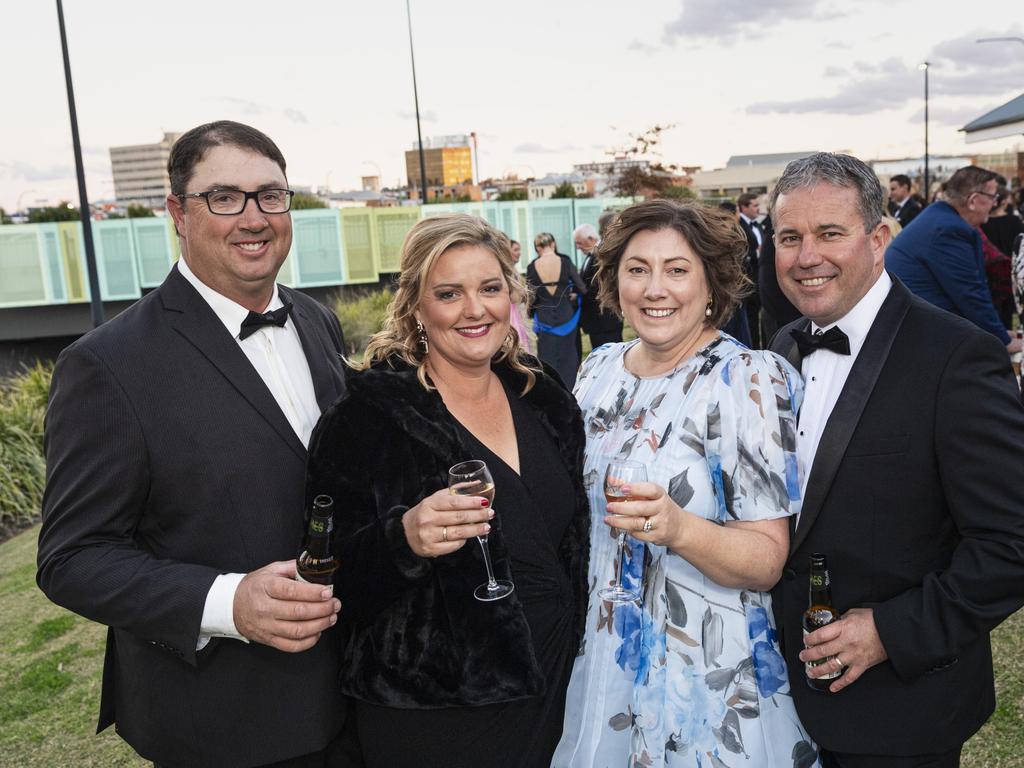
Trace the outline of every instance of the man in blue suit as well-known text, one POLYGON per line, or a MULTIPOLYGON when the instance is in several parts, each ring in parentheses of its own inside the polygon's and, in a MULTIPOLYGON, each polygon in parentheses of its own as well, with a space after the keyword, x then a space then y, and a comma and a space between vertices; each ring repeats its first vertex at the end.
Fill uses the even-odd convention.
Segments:
POLYGON ((978 229, 987 219, 997 197, 997 175, 992 172, 972 165, 957 170, 946 184, 946 200, 937 202, 924 209, 890 245, 885 256, 885 270, 897 277, 916 295, 941 308, 964 317, 999 338, 1011 353, 1020 351, 1020 342, 1011 339, 995 310, 987 284, 981 240, 978 229))

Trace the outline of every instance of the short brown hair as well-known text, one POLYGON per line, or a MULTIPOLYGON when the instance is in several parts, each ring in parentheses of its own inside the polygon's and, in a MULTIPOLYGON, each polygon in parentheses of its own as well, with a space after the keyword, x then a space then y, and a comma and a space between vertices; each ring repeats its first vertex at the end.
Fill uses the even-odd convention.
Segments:
POLYGON ((967 166, 957 170, 946 182, 945 191, 946 200, 955 205, 963 205, 972 194, 980 191, 989 182, 997 179, 997 174, 986 169, 975 166, 967 166))
POLYGON ((734 216, 724 210, 699 203, 679 203, 666 199, 652 199, 623 210, 609 227, 605 238, 596 249, 598 300, 603 308, 622 314, 618 296, 618 268, 629 242, 638 232, 671 229, 679 233, 702 262, 712 297, 711 314, 707 319, 708 324, 719 327, 728 321, 739 302, 749 291, 751 284, 745 273, 743 264, 748 248, 747 238, 734 216))
POLYGON ((195 167, 212 147, 223 145, 230 145, 262 155, 276 163, 287 179, 285 159, 276 144, 267 136, 253 127, 232 121, 222 120, 198 126, 185 133, 174 143, 169 156, 167 168, 172 194, 181 195, 186 192, 186 188, 193 175, 195 167))
MULTIPOLYGON (((398 358, 417 369, 417 378, 425 388, 430 389, 426 376, 427 353, 420 344, 415 313, 422 299, 428 274, 441 256, 450 249, 465 246, 480 246, 493 253, 498 261, 511 296, 525 295, 527 289, 517 270, 509 238, 480 217, 459 213, 439 215, 419 221, 408 233, 403 243, 398 286, 393 300, 388 308, 382 330, 374 334, 367 346, 363 361, 353 366, 357 369, 365 369, 376 363, 398 358)), ((504 361, 527 378, 523 394, 533 387, 536 369, 534 363, 524 357, 517 332, 512 327, 495 357, 496 362, 504 361)))

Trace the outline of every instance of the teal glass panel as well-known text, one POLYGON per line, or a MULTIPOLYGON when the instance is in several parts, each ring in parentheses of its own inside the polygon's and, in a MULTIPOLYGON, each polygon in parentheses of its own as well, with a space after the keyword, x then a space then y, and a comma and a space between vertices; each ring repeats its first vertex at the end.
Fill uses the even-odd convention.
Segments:
POLYGON ((533 237, 542 232, 548 232, 555 237, 558 252, 569 256, 575 264, 579 261, 572 236, 573 226, 573 199, 560 199, 558 200, 534 201, 530 203, 531 227, 532 227, 530 243, 532 248, 533 237))
POLYGON ((48 304, 48 300, 38 226, 32 225, 19 225, 0 228, 0 262, 3 278, 0 282, 0 307, 5 306, 10 307, 48 304))
POLYGON ((59 236, 55 226, 41 226, 39 236, 45 264, 48 274, 48 280, 53 303, 66 303, 67 299, 63 266, 61 257, 59 236))
POLYGON ((173 252, 171 240, 166 221, 161 218, 141 218, 130 220, 133 234, 140 286, 147 288, 157 287, 163 282, 173 263, 173 252))
POLYGON ((98 274, 100 283, 103 300, 121 300, 137 298, 141 295, 135 263, 135 259, 130 220, 125 220, 93 222, 92 228, 96 252, 98 274))
POLYGON ((300 287, 338 285, 343 282, 340 215, 336 209, 297 211, 293 213, 293 245, 290 257, 294 262, 296 285, 300 287))

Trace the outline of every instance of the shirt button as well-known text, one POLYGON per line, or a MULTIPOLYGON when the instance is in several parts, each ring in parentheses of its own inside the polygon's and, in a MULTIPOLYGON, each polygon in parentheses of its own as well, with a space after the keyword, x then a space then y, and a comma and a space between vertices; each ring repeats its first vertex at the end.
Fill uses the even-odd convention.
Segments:
POLYGON ((816 381, 816 377, 814 376, 812 376, 811 379, 811 381, 816 381))
POLYGON ((799 434, 800 436, 804 436, 804 431, 800 431, 799 434))

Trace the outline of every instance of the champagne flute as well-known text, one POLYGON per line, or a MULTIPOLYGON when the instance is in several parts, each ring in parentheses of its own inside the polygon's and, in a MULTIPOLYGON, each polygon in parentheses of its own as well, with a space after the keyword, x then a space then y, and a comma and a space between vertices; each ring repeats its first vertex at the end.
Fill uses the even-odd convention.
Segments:
MULTIPOLYGON (((452 494, 480 496, 487 499, 492 508, 495 494, 495 485, 486 463, 480 460, 471 460, 454 465, 449 470, 449 487, 452 494)), ((511 581, 495 579, 489 549, 487 535, 477 536, 481 547, 487 574, 487 582, 477 587, 473 593, 477 600, 488 602, 502 599, 513 592, 515 586, 511 581)))
MULTIPOLYGON (((646 467, 642 463, 617 459, 610 462, 605 472, 604 485, 606 502, 625 502, 631 500, 631 497, 623 493, 621 489, 635 482, 645 482, 647 478, 646 467)), ((615 603, 631 602, 641 598, 639 591, 625 587, 622 582, 622 575, 625 565, 625 530, 620 529, 618 533, 617 552, 618 566, 614 585, 599 590, 598 594, 602 599, 615 603)))

